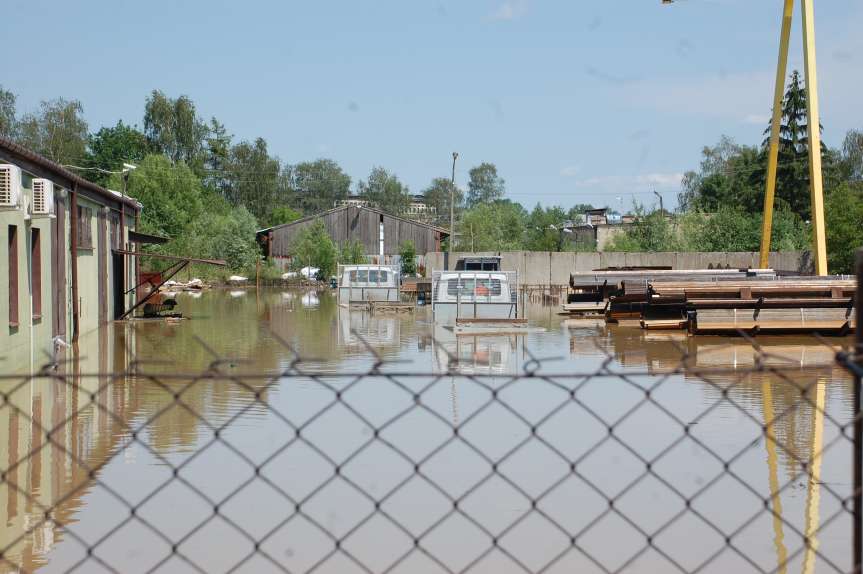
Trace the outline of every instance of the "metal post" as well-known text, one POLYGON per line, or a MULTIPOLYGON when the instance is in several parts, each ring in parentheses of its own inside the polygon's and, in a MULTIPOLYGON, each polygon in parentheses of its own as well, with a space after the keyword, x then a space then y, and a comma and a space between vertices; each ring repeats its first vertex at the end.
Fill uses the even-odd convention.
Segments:
POLYGON ((455 179, 455 171, 456 161, 458 157, 458 153, 453 151, 452 158, 453 156, 452 173, 450 195, 450 234, 448 248, 448 252, 452 253, 453 249, 454 235, 454 201, 455 179))
MULTIPOLYGON (((125 240, 125 201, 129 174, 127 170, 122 177, 122 189, 120 206, 119 227, 118 231, 117 244, 116 248, 127 249, 131 247, 125 240)), ((124 255, 120 258, 121 272, 119 275, 121 278, 121 289, 126 292, 126 256, 124 255)), ((125 308, 125 300, 124 305, 125 308)))
POLYGON ((71 271, 72 311, 72 342, 77 342, 79 334, 79 326, 80 312, 78 288, 78 229, 79 225, 77 209, 77 183, 73 183, 70 195, 70 229, 71 271))
POLYGON ((763 218, 759 265, 763 269, 769 267, 769 257, 772 229, 772 222, 778 159, 778 152, 782 112, 782 100, 784 91, 787 66, 790 33, 793 14, 794 0, 785 0, 780 39, 780 49, 777 67, 770 140, 768 155, 768 165, 763 218))
POLYGON ((863 249, 857 251, 857 290, 855 302, 856 325, 856 348, 852 358, 857 364, 858 368, 856 372, 853 389, 855 410, 853 430, 853 526, 853 566, 852 573, 859 574, 863 571, 863 489, 863 444, 863 421, 860 416, 863 411, 863 393, 861 387, 863 380, 860 375, 860 370, 863 366, 863 322, 860 318, 860 306, 863 301, 863 249))
POLYGON ((813 234, 813 253, 816 275, 824 276, 828 274, 827 264, 822 172, 820 122, 817 83, 815 37, 813 0, 802 0, 803 36, 805 77, 807 97, 807 115, 811 203, 813 234))
POLYGON ((660 206, 660 213, 664 215, 664 204, 662 195, 654 190, 653 189, 653 194, 657 196, 659 200, 660 206))

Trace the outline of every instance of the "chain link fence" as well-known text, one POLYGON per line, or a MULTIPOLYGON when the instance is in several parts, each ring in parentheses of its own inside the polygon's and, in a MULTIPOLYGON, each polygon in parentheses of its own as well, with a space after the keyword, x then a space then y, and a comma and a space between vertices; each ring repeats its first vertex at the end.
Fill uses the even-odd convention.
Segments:
POLYGON ((334 372, 295 355, 276 373, 250 373, 241 362, 217 356, 202 372, 181 373, 171 364, 136 362, 122 370, 82 374, 76 360, 60 361, 31 376, 0 377, 0 515, 3 519, 0 571, 165 572, 851 572, 855 531, 852 456, 855 419, 854 355, 824 344, 823 360, 803 365, 785 355, 763 350, 753 341, 747 359, 696 361, 680 346, 676 361, 625 368, 612 355, 588 373, 548 372, 549 363, 530 354, 521 372, 509 375, 465 374, 451 355, 449 370, 422 373, 379 359, 361 372, 334 372))

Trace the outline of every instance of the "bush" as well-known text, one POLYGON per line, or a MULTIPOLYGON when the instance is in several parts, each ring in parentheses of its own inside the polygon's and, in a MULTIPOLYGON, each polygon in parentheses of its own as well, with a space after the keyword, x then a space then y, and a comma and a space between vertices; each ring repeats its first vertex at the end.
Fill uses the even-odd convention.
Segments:
POLYGON ((829 271, 833 273, 850 274, 854 273, 856 250, 863 248, 863 184, 843 184, 828 194, 825 202, 827 245, 829 271))
POLYGON ((400 248, 401 272, 403 276, 415 275, 417 273, 416 254, 416 250, 413 242, 408 240, 401 244, 400 248))
POLYGON ((611 251, 640 252, 659 252, 676 251, 680 247, 676 232, 673 225, 664 212, 658 211, 646 213, 641 205, 635 205, 636 218, 635 222, 613 238, 606 250, 611 251))
POLYGON ((360 241, 354 240, 349 240, 342 245, 339 251, 338 259, 339 263, 344 265, 357 264, 362 264, 367 262, 364 245, 360 241))
MULTIPOLYGON (((760 250, 763 217, 761 213, 750 213, 738 208, 723 208, 715 213, 709 214, 694 212, 684 216, 681 227, 684 249, 690 251, 706 251, 752 252, 760 250)), ((807 225, 795 214, 786 208, 774 211, 772 230, 771 251, 793 251, 807 248, 809 231, 807 225)))
POLYGON ((338 257, 338 250, 330 237, 322 220, 316 218, 314 222, 298 233, 291 247, 292 267, 297 270, 307 266, 319 268, 319 279, 328 278, 335 274, 338 257))
POLYGON ((198 219, 192 227, 189 252, 202 254, 204 258, 225 259, 230 270, 237 272, 243 271, 250 272, 254 269, 261 254, 254 240, 257 223, 254 217, 245 207, 239 207, 225 214, 209 213, 198 219))

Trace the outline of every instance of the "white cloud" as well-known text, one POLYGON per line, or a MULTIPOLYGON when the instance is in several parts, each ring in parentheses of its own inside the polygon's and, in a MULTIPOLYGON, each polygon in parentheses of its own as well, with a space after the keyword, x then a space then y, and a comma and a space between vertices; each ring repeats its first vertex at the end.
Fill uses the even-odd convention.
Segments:
POLYGON ((744 123, 756 125, 765 125, 771 121, 771 116, 767 115, 753 114, 749 114, 743 119, 744 123))
POLYGON ((581 172, 580 166, 575 165, 571 165, 573 166, 569 166, 563 167, 560 171, 560 176, 565 177, 574 177, 581 172))
POLYGON ((526 14, 528 7, 528 0, 506 0, 495 10, 491 16, 493 20, 511 21, 521 17, 526 14))
MULTIPOLYGON (((744 73, 724 73, 683 78, 666 78, 642 80, 629 84, 622 93, 631 106, 648 107, 664 112, 688 114, 740 120, 742 111, 769 109, 772 104, 773 82, 773 74, 766 72, 748 72, 744 73)), ((754 112, 742 117, 755 118, 754 112)))
POLYGON ((683 177, 683 173, 646 173, 648 174, 600 176, 583 179, 575 182, 576 187, 583 188, 591 188, 599 192, 606 191, 620 192, 624 194, 639 191, 678 191, 683 177))

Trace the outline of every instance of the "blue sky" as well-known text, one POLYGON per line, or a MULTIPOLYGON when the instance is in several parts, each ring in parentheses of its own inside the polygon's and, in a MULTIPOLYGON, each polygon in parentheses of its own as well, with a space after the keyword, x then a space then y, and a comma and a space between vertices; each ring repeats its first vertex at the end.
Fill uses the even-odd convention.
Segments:
MULTIPOLYGON (((667 7, 654 0, 348 0, 281 1, 97 0, 86 2, 6 0, 0 84, 17 94, 19 113, 36 109, 40 100, 61 96, 82 101, 91 130, 121 120, 140 125, 145 96, 155 87, 172 96, 189 94, 203 117, 217 116, 237 139, 266 138, 273 153, 289 164, 325 156, 337 160, 356 182, 378 164, 393 171, 417 193, 434 177, 449 175, 452 150, 460 153, 456 179, 465 186, 470 166, 493 161, 505 179, 509 197, 530 207, 537 202, 567 206, 582 202, 628 208, 634 199, 652 205, 654 188, 663 193, 667 205, 675 205, 680 174, 698 165, 701 148, 728 134, 741 143, 759 143, 770 112, 782 2, 778 0, 681 0, 667 7)), ((863 128, 860 111, 863 5, 857 0, 815 0, 822 118, 827 145, 838 146, 848 128, 863 128)), ((796 9, 790 67, 802 69, 800 8, 796 9)))

